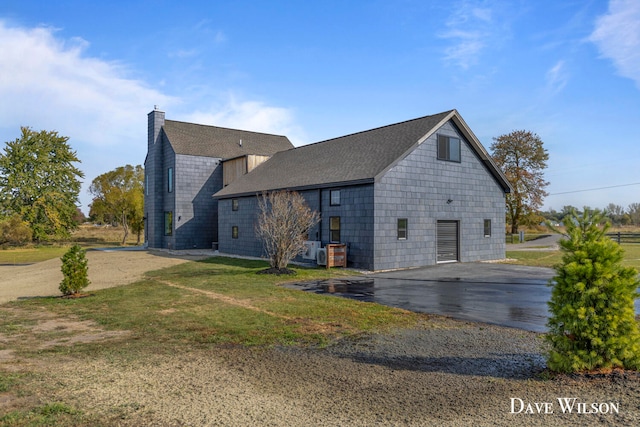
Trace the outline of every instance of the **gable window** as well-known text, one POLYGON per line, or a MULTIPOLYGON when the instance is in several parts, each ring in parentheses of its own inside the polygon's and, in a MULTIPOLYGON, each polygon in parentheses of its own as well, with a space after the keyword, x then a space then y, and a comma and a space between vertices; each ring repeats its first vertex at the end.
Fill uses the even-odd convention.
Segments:
POLYGON ((339 206, 340 204, 340 190, 330 190, 330 206, 339 206))
POLYGON ((239 229, 238 231, 238 226, 232 226, 232 238, 234 239, 238 239, 239 229))
POLYGON ((170 236, 172 235, 173 225, 173 212, 171 211, 166 211, 164 214, 164 232, 165 236, 170 236))
POLYGON ((461 142, 459 138, 451 137, 444 135, 438 135, 437 159, 442 160, 456 162, 461 162, 461 142))
POLYGON ((491 220, 489 219, 485 219, 484 222, 484 237, 491 237, 491 220))
POLYGON ((330 241, 333 243, 339 243, 340 241, 340 217, 336 216, 337 217, 331 217, 330 216, 329 221, 330 241))
POLYGON ((408 219, 404 218, 402 218, 397 220, 397 239, 400 240, 406 240, 408 236, 408 219))
POLYGON ((167 185, 168 191, 169 193, 173 192, 173 169, 174 168, 170 167, 168 169, 168 178, 167 185))
POLYGON ((239 209, 239 203, 238 199, 232 199, 232 211, 238 211, 239 209))

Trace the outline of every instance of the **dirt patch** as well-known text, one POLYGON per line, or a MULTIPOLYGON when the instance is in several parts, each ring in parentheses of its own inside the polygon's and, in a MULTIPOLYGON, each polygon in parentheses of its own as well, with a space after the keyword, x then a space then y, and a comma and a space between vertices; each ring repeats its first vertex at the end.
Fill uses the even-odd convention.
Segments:
POLYGON ((76 344, 101 342, 126 338, 131 335, 129 331, 106 331, 93 321, 86 321, 73 317, 62 317, 43 309, 37 312, 5 307, 0 309, 3 314, 20 319, 20 323, 15 325, 12 332, 0 334, 0 363, 9 363, 16 360, 20 351, 44 350, 58 346, 72 346, 76 344))

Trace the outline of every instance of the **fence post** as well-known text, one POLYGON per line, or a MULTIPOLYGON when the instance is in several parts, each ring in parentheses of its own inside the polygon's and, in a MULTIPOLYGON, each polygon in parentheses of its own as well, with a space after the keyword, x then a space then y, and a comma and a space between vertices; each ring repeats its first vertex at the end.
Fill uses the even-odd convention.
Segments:
POLYGON ((620 231, 618 231, 617 236, 617 243, 620 244, 621 242, 621 235, 620 231))

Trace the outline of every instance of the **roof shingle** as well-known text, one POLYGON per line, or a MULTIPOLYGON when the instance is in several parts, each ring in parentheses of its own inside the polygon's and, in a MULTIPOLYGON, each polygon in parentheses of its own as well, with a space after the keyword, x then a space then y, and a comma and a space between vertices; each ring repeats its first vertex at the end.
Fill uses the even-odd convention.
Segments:
POLYGON ((302 189, 316 187, 326 187, 332 184, 374 182, 377 176, 408 154, 426 136, 434 132, 448 120, 452 120, 469 141, 489 171, 506 192, 510 191, 510 185, 502 173, 493 162, 484 148, 468 128, 455 109, 440 113, 345 136, 276 153, 268 160, 249 173, 241 177, 214 195, 219 198, 242 195, 256 194, 265 191, 284 189, 302 189))
POLYGON ((176 121, 166 120, 163 127, 165 133, 176 154, 212 157, 228 159, 250 154, 270 156, 279 151, 291 149, 293 146, 286 136, 281 136, 262 133, 231 129, 213 126, 202 125, 176 121))

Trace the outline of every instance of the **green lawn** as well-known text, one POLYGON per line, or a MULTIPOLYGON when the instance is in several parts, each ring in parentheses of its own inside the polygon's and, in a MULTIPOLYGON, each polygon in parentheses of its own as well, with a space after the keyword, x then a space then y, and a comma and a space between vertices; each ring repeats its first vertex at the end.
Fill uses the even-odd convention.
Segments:
MULTIPOLYGON (((107 329, 132 331, 134 344, 163 351, 170 344, 204 345, 222 343, 249 345, 297 344, 325 345, 335 337, 414 324, 424 316, 374 304, 287 289, 277 285, 289 281, 306 281, 356 274, 351 270, 298 268, 295 277, 255 274, 268 266, 266 262, 215 257, 205 261, 187 263, 150 273, 147 279, 131 285, 96 291, 91 297, 76 299, 44 298, 10 304, 28 310, 46 309, 65 316, 76 316, 82 319, 93 320, 107 329)), ((0 319, 0 332, 4 329, 0 319)))
MULTIPOLYGON (((512 251, 506 250, 506 258, 516 260, 509 263, 535 266, 552 267, 562 261, 562 255, 561 251, 512 251)), ((625 257, 622 264, 626 266, 634 267, 640 271, 640 244, 623 244, 621 245, 625 252, 625 257)))
POLYGON ((0 265, 30 264, 60 257, 69 249, 69 246, 63 246, 57 245, 55 246, 42 246, 25 248, 7 249, 0 249, 0 265))

